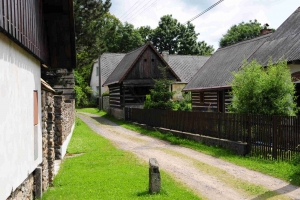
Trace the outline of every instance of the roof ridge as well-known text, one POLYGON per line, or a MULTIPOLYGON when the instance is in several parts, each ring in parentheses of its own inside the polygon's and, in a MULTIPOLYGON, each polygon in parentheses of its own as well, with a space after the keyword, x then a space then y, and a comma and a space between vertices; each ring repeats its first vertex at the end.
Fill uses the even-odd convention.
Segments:
POLYGON ((273 33, 270 33, 260 36, 250 39, 238 42, 228 46, 219 48, 218 50, 221 50, 226 49, 231 47, 236 46, 247 43, 258 40, 263 39, 266 37, 270 37, 272 34, 273 33))
POLYGON ((169 56, 185 56, 198 57, 208 57, 212 55, 185 55, 173 54, 169 54, 169 56))

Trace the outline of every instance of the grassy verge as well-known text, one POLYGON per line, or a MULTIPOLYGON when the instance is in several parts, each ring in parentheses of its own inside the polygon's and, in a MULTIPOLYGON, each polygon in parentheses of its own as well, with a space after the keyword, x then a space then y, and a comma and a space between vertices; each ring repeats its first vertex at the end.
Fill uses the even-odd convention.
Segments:
POLYGON ((43 195, 43 199, 51 199, 55 200, 60 199, 66 200, 71 199, 139 199, 143 198, 160 199, 200 199, 185 187, 176 182, 168 175, 162 171, 161 173, 162 181, 162 190, 159 194, 151 195, 148 194, 148 163, 140 161, 132 154, 115 148, 111 143, 94 132, 83 122, 79 119, 76 119, 76 127, 68 149, 68 154, 79 154, 75 157, 66 158, 63 162, 60 170, 54 181, 54 187, 52 187, 43 195))
POLYGON ((87 108, 83 109, 78 109, 79 112, 85 112, 99 115, 104 117, 112 121, 125 128, 147 135, 155 137, 171 142, 171 143, 191 148, 204 153, 247 168, 253 170, 258 171, 263 173, 286 181, 296 185, 300 186, 300 162, 288 162, 267 160, 261 159, 257 157, 247 157, 239 156, 228 150, 224 149, 214 146, 208 146, 201 143, 191 141, 173 136, 172 134, 163 134, 157 131, 146 130, 140 127, 130 123, 123 120, 118 120, 111 116, 106 114, 104 111, 100 111, 96 108, 87 108))

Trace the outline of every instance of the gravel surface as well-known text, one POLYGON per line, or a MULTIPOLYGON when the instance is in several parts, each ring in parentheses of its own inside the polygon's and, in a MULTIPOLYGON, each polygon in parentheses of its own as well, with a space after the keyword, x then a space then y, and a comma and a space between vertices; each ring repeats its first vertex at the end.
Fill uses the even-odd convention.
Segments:
POLYGON ((124 128, 104 118, 90 114, 77 113, 77 116, 90 126, 94 131, 113 142, 117 148, 132 152, 141 159, 147 161, 151 158, 156 158, 159 164, 160 168, 168 173, 188 187, 195 191, 195 193, 210 199, 220 199, 224 200, 231 199, 265 199, 259 195, 256 196, 250 195, 233 185, 223 180, 218 176, 209 171, 211 169, 223 170, 225 174, 235 180, 249 183, 250 184, 259 185, 267 189, 285 195, 275 196, 273 195, 272 199, 300 199, 300 190, 299 188, 281 180, 250 170, 193 150, 175 145, 171 145, 170 143, 147 136, 141 134, 124 128), (200 165, 203 167, 198 167, 200 165))

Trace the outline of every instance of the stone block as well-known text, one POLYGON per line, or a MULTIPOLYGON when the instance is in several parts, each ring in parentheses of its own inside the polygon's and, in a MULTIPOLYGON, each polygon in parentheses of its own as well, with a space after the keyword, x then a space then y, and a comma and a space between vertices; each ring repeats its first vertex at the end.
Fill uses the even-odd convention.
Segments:
POLYGON ((36 198, 42 198, 42 190, 43 192, 42 185, 42 169, 41 167, 37 167, 35 170, 35 192, 36 198))
POLYGON ((150 158, 149 161, 149 193, 151 194, 160 192, 161 186, 161 180, 159 168, 159 165, 156 159, 154 158, 150 158))

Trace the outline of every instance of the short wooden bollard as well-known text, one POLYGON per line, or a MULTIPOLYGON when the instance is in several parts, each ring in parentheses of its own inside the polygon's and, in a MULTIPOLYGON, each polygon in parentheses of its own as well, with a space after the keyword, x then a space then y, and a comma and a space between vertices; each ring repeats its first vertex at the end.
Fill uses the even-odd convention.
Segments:
POLYGON ((149 161, 149 194, 156 193, 160 192, 161 186, 161 180, 159 168, 159 165, 156 159, 154 158, 150 158, 149 161))

